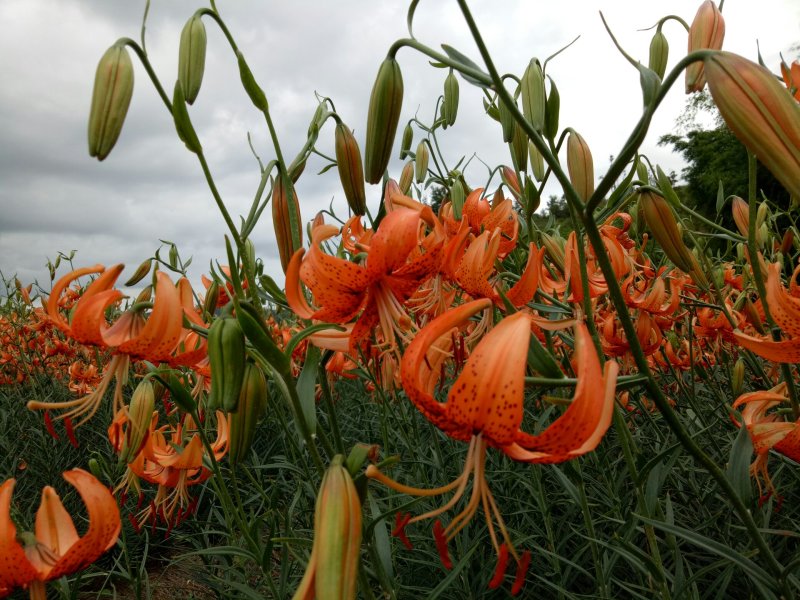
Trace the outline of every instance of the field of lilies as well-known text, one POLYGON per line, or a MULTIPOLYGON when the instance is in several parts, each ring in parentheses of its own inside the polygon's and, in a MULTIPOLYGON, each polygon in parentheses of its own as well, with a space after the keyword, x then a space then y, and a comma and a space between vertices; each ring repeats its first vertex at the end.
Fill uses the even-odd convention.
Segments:
POLYGON ((408 11, 409 37, 392 43, 378 71, 366 115, 339 115, 331 99, 321 98, 297 157, 283 155, 263 89, 214 4, 196 11, 181 32, 178 76, 171 97, 156 76, 142 42, 121 38, 99 59, 89 121, 89 154, 102 161, 119 141, 133 89, 133 61, 141 61, 188 151, 195 155, 227 230, 218 263, 195 287, 175 245, 126 271, 123 265, 81 265, 73 252, 51 263, 49 289, 8 278, 0 309, 0 598, 273 598, 318 599, 493 598, 792 598, 800 596, 800 398, 796 365, 800 360, 800 231, 800 64, 762 65, 722 49, 726 23, 716 3, 706 0, 687 21, 671 16, 657 23, 646 61, 626 56, 641 81, 642 118, 600 179, 587 140, 560 120, 555 60, 532 59, 522 74, 501 74, 465 0, 457 0, 476 49, 432 48, 413 36, 414 0, 408 11), (749 197, 718 197, 716 221, 682 200, 666 173, 638 151, 664 95, 683 83, 688 94, 708 89, 724 121, 749 153, 749 197), (202 90, 208 26, 222 29, 237 62, 243 90, 263 117, 275 156, 260 168, 257 194, 247 215, 232 215, 218 191, 189 107, 202 90), (487 165, 483 181, 468 181, 457 158, 443 154, 437 139, 458 123, 460 85, 481 88, 485 113, 509 148, 507 165, 487 165), (444 88, 429 121, 419 115, 399 129, 404 77, 397 54, 418 52, 444 75, 444 88), (333 145, 342 192, 325 213, 307 214, 293 187, 322 140, 333 145), (278 285, 250 239, 256 224, 273 224, 286 285, 278 285), (556 181, 571 217, 545 222, 536 212, 546 184, 556 181), (675 19, 687 29, 688 53, 675 60, 661 25, 675 19), (756 170, 767 168, 788 192, 789 203, 767 198, 756 186, 756 170), (367 118, 363 150, 345 120, 367 118), (406 167, 394 174, 386 166, 398 152, 406 167), (367 198, 378 198, 380 209, 369 212, 367 198), (431 204, 430 190, 441 189, 440 202, 431 204))

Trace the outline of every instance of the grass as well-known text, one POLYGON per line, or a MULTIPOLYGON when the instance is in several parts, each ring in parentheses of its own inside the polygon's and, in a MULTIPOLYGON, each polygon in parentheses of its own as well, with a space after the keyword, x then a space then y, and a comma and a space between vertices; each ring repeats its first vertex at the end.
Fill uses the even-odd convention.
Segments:
MULTIPOLYGON (((660 595, 696 599, 769 597, 748 537, 705 472, 684 453, 658 415, 644 410, 625 413, 618 411, 618 428, 610 431, 596 453, 558 466, 520 465, 490 450, 486 476, 517 547, 533 551, 524 597, 581 598, 652 598, 660 595), (627 439, 631 455, 627 461, 623 437, 627 439)), ((227 483, 236 487, 251 529, 262 542, 262 557, 248 551, 240 533, 230 533, 222 510, 209 483, 193 491, 201 497, 197 515, 166 536, 161 526, 137 535, 126 521, 135 501, 123 507, 124 532, 116 548, 80 577, 81 597, 160 598, 158 581, 165 578, 189 597, 290 597, 301 576, 310 551, 315 497, 319 481, 296 434, 289 409, 273 396, 266 419, 260 424, 251 459, 235 476, 224 466, 227 483), (191 573, 192 585, 182 584, 182 573, 191 573)), ((454 568, 450 573, 441 566, 428 520, 406 528, 414 549, 409 551, 390 535, 395 510, 419 514, 440 505, 442 500, 416 501, 372 483, 364 505, 365 531, 361 596, 365 598, 507 598, 513 567, 499 590, 486 590, 496 563, 483 518, 475 518, 449 545, 454 568)), ((111 416, 109 408, 78 432, 79 449, 51 438, 42 425, 41 415, 28 412, 24 402, 34 394, 55 399, 69 394, 59 383, 37 380, 30 385, 0 388, 0 478, 18 478, 13 514, 19 524, 31 524, 42 485, 55 484, 71 513, 83 514, 80 501, 59 478, 62 471, 96 459, 107 474, 115 473, 115 460, 103 431, 111 416)), ((401 462, 386 471, 401 482, 422 487, 440 486, 460 474, 467 445, 449 439, 431 425, 403 398, 379 401, 366 394, 361 383, 343 380, 334 389, 336 417, 346 449, 358 442, 380 445, 380 457, 398 456, 401 462)), ((787 565, 798 555, 799 472, 793 463, 777 455, 771 457, 771 471, 783 501, 770 498, 761 505, 748 476, 744 478, 749 505, 778 560, 787 565)), ((711 386, 698 387, 693 407, 678 406, 688 429, 719 464, 729 464, 737 433, 719 396, 725 385, 721 373, 711 386)), ((547 422, 532 390, 525 425, 535 431, 547 422)), ((61 597, 76 597, 74 576, 59 585, 61 597)), ((328 431, 330 418, 322 404, 318 405, 319 427, 328 431)), ((445 522, 461 508, 442 515, 445 522)))

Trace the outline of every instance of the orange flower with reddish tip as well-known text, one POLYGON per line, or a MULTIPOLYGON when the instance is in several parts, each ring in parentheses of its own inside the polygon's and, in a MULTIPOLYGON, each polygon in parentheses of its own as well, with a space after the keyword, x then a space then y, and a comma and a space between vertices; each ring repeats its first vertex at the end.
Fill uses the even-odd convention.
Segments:
POLYGON ((797 462, 800 462, 800 422, 789 422, 781 420, 777 413, 768 413, 768 411, 788 401, 785 382, 767 391, 759 391, 742 394, 733 405, 733 409, 744 406, 742 410, 742 421, 750 433, 756 458, 751 467, 751 473, 756 479, 760 491, 762 479, 767 486, 769 492, 774 492, 775 488, 767 469, 767 463, 770 450, 774 450, 797 462))
POLYGON ((787 88, 796 100, 800 101, 800 61, 795 60, 790 67, 783 62, 781 64, 782 77, 787 88))
POLYGON ((84 569, 115 544, 121 528, 119 509, 109 490, 91 474, 80 469, 63 472, 64 478, 75 487, 86 505, 89 523, 87 531, 83 536, 79 536, 72 520, 54 489, 48 485, 43 489, 41 503, 36 515, 35 533, 21 534, 24 546, 17 539, 16 528, 10 517, 10 506, 15 480, 11 478, 0 485, 0 597, 7 595, 16 587, 28 588, 31 600, 46 600, 46 582, 84 569))
POLYGON ((434 525, 434 536, 444 567, 451 568, 447 544, 474 516, 482 505, 491 541, 498 557, 498 567, 489 587, 496 587, 502 582, 509 555, 517 562, 517 570, 512 596, 521 590, 530 557, 530 553, 519 554, 512 542, 485 476, 486 449, 496 447, 514 460, 532 463, 554 463, 566 461, 591 451, 598 445, 611 422, 618 365, 612 361, 602 370, 585 324, 577 325, 575 332, 575 361, 578 380, 573 401, 564 413, 540 434, 533 435, 521 430, 527 357, 531 332, 532 316, 521 312, 505 318, 477 344, 451 389, 446 402, 439 402, 434 395, 455 329, 461 327, 473 316, 491 306, 491 300, 482 299, 454 308, 435 319, 418 333, 403 355, 401 373, 403 386, 410 399, 425 417, 450 437, 469 443, 464 470, 456 480, 437 489, 421 489, 403 485, 386 476, 373 464, 367 468, 366 475, 399 492, 419 496, 437 496, 453 491, 453 496, 445 505, 417 517, 399 515, 394 533, 404 539, 404 526, 421 520, 437 517, 451 508, 462 498, 472 475, 472 491, 466 507, 444 527, 438 519, 434 525))
POLYGON ((115 378, 114 409, 116 413, 123 406, 122 387, 126 381, 131 358, 160 362, 171 362, 178 357, 178 364, 201 360, 204 346, 197 338, 189 338, 183 328, 184 309, 191 320, 200 320, 185 303, 190 302, 191 290, 186 291, 187 281, 180 292, 165 272, 157 271, 155 299, 152 304, 138 303, 123 313, 110 327, 106 321, 105 311, 121 299, 123 294, 112 287, 124 267, 118 264, 107 271, 101 264, 92 267, 75 270, 60 279, 54 286, 47 304, 48 317, 59 329, 78 342, 112 349, 113 356, 96 389, 83 397, 63 402, 30 401, 27 405, 30 410, 66 410, 58 418, 66 420, 70 432, 72 419, 79 419, 75 426, 80 426, 93 417, 99 407, 106 392, 115 378), (60 309, 61 298, 73 281, 83 275, 101 273, 85 290, 76 305, 69 322, 60 309), (172 354, 182 339, 189 340, 189 347, 177 357, 172 354), (147 308, 151 309, 147 319, 143 313, 147 308))

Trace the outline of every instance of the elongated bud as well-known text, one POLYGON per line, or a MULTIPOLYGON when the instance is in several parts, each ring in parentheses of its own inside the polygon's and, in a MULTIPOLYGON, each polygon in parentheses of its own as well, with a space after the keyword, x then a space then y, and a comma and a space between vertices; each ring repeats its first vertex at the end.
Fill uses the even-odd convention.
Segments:
POLYGON ((560 96, 555 83, 548 75, 550 82, 550 92, 547 97, 545 113, 545 134, 548 139, 553 140, 558 136, 558 132, 560 105, 560 96))
POLYGON ((151 267, 152 263, 152 259, 147 259, 142 262, 131 277, 125 283, 126 286, 132 286, 136 284, 149 274, 151 267))
POLYGON ((659 27, 654 34, 649 47, 649 60, 648 67, 656 73, 660 79, 664 78, 665 73, 668 60, 669 50, 668 40, 659 27))
POLYGON ((506 186, 508 187, 517 198, 521 198, 521 190, 517 176, 514 170, 507 166, 503 166, 501 170, 501 178, 506 186))
POLYGON ((211 371, 211 392, 209 396, 207 408, 212 410, 221 409, 228 411, 236 411, 243 383, 246 360, 245 347, 245 336, 237 319, 225 317, 215 319, 208 331, 208 355, 211 371))
POLYGON ((719 52, 706 59, 706 74, 710 91, 723 119, 736 136, 772 173, 793 196, 800 197, 800 106, 768 70, 738 55, 726 52, 719 52))
POLYGON ((740 234, 745 237, 748 237, 749 221, 749 210, 748 203, 740 197, 734 196, 732 200, 732 215, 737 228, 740 234))
POLYGON ((308 127, 307 134, 308 137, 316 137, 323 123, 324 116, 326 112, 326 106, 324 102, 320 102, 317 106, 308 127))
POLYGON ((287 169, 290 178, 293 184, 296 184, 303 172, 306 166, 307 160, 307 156, 301 160, 293 162, 287 169))
POLYGON ((731 381, 732 393, 732 397, 737 397, 742 393, 745 371, 745 365, 743 360, 740 356, 737 360, 734 366, 731 381))
MULTIPOLYGON (((289 210, 288 196, 284 188, 282 176, 278 176, 273 187, 272 206, 273 224, 282 267, 285 273, 292 256, 299 247, 295 247, 293 242, 292 227, 289 210)), ((298 197, 292 185, 292 199, 297 217, 296 232, 301 247, 303 238, 298 197)))
POLYGON ((327 598, 331 600, 350 600, 356 598, 357 580, 362 532, 362 518, 360 501, 354 484, 341 455, 336 455, 324 476, 316 502, 315 519, 315 537, 314 542, 317 552, 317 567, 315 581, 317 598, 327 598))
POLYGON ((245 369, 242 386, 236 411, 230 413, 229 420, 229 445, 228 456, 231 466, 236 466, 247 457, 253 442, 258 422, 264 415, 267 405, 267 384, 263 371, 255 363, 247 361, 245 369))
POLYGON ((457 115, 459 100, 459 83, 452 69, 446 78, 444 85, 444 92, 442 108, 445 128, 454 125, 457 115))
POLYGON ((515 121, 510 109, 505 104, 502 100, 498 99, 498 105, 499 119, 502 127, 503 141, 508 144, 512 141, 514 134, 514 129, 516 125, 515 121))
MULTIPOLYGON (((705 49, 720 50, 722 46, 725 32, 725 24, 721 13, 715 3, 711 0, 705 0, 699 8, 690 28, 688 40, 688 53, 705 49)), ((701 91, 706 84, 705 64, 701 61, 696 61, 688 66, 685 72, 686 90, 687 94, 701 91)))
POLYGON ((391 150, 399 120, 403 95, 403 83, 401 71, 398 62, 392 57, 387 57, 381 65, 371 93, 367 123, 365 159, 365 176, 368 183, 375 184, 380 182, 387 167, 391 154, 391 150))
POLYGON ((565 244, 565 240, 559 236, 552 236, 544 232, 540 232, 542 245, 545 246, 547 254, 560 271, 564 272, 565 262, 565 254, 564 250, 565 244))
POLYGON ((781 244, 779 249, 782 254, 788 254, 793 247, 794 237, 794 229, 788 229, 784 234, 782 239, 781 244))
POLYGON ((133 66, 130 56, 124 44, 118 43, 107 50, 99 61, 96 72, 89 119, 88 134, 89 154, 101 161, 107 157, 120 135, 132 96, 134 79, 133 66))
POLYGON ((424 140, 418 144, 415 157, 415 179, 418 184, 420 184, 424 182, 427 176, 429 161, 429 151, 427 145, 424 140))
POLYGON ((414 177, 415 167, 415 161, 408 161, 404 166, 399 179, 398 183, 400 190, 404 195, 408 195, 410 191, 412 181, 414 177))
POLYGON ((172 268, 177 268, 179 256, 177 248, 173 243, 170 247, 168 254, 168 259, 169 263, 172 268))
POLYGON ((200 15, 194 15, 187 22, 182 30, 179 49, 178 76, 184 91, 186 102, 191 105, 196 99, 200 89, 204 73, 207 41, 206 31, 200 15))
POLYGON ((402 161, 409 153, 410 149, 413 139, 413 130, 409 122, 404 129, 401 142, 400 156, 399 157, 402 161))
POLYGON ((537 182, 541 182, 544 177, 545 170, 543 157, 534 144, 529 141, 528 146, 528 151, 531 168, 534 176, 537 182))
POLYGON ((149 379, 143 379, 134 390, 128 409, 128 421, 119 457, 120 463, 128 463, 136 457, 144 444, 155 407, 155 391, 153 385, 149 379))
POLYGON ((742 310, 747 320, 754 328, 758 333, 762 334, 766 333, 763 322, 759 313, 752 301, 745 296, 745 300, 743 305, 742 310))
POLYGON ((358 494, 346 467, 342 463, 342 455, 336 455, 333 460, 331 466, 325 473, 317 499, 315 514, 314 542, 306 571, 294 595, 292 600, 353 600, 356 596, 356 587, 361 537, 361 508, 358 494))
POLYGON ((647 166, 642 160, 637 166, 637 177, 641 183, 646 184, 650 182, 647 166))
POLYGON ((681 232, 671 208, 664 197, 648 190, 640 192, 639 203, 639 208, 651 233, 666 255, 677 267, 689 274, 695 268, 695 261, 689 250, 683 242, 681 232))
POLYGON ((311 229, 312 231, 317 227, 321 226, 325 224, 324 215, 323 211, 319 211, 315 216, 311 224, 311 229))
POLYGON ((567 140, 567 162, 570 181, 581 199, 585 202, 589 199, 594 191, 594 176, 592 155, 587 143, 578 132, 571 131, 567 140))
POLYGON ((491 202, 491 207, 494 208, 498 206, 505 201, 505 196, 501 187, 497 188, 496 192, 493 194, 491 202))
POLYGON ((450 190, 450 197, 455 219, 461 219, 463 207, 466 195, 462 182, 460 178, 456 178, 456 179, 450 190))
POLYGON ((152 284, 144 287, 137 296, 134 302, 136 304, 150 302, 152 298, 153 288, 152 284))
POLYGON ((219 284, 215 279, 210 285, 206 293, 203 305, 204 314, 214 316, 218 303, 220 292, 219 284))
POLYGON ((542 131, 544 126, 546 101, 544 78, 542 69, 538 59, 532 58, 522 78, 521 85, 523 114, 536 131, 542 131))
POLYGON ((340 121, 335 128, 335 150, 338 170, 343 190, 351 211, 357 215, 364 215, 366 211, 366 202, 361 155, 356 139, 350 129, 340 121))
POLYGON ((520 125, 515 122, 513 128, 513 137, 510 146, 512 162, 517 171, 524 172, 526 169, 528 146, 528 137, 520 125))
POLYGON ((769 214, 769 209, 767 203, 762 201, 759 205, 757 209, 756 223, 756 227, 762 226, 765 222, 769 214))

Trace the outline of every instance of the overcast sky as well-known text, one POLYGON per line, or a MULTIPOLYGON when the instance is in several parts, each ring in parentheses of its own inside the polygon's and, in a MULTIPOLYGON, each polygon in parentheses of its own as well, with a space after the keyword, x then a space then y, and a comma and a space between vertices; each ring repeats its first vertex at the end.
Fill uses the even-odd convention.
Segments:
MULTIPOLYGON (((204 181, 196 159, 177 138, 170 117, 136 58, 134 95, 122 134, 110 156, 101 164, 88 156, 86 134, 91 91, 98 58, 119 36, 138 39, 144 3, 131 0, 1 0, 0 5, 0 227, 0 271, 28 283, 36 279, 49 289, 46 259, 74 249, 76 266, 126 262, 125 278, 166 239, 178 243, 183 257, 194 256, 191 274, 195 283, 214 258, 224 263, 224 225, 204 181)), ((471 7, 500 71, 521 75, 531 57, 545 58, 580 34, 580 40, 547 67, 561 94, 561 127, 572 126, 584 136, 593 151, 596 175, 602 174, 631 131, 642 110, 637 73, 614 48, 599 19, 601 9, 621 44, 632 56, 646 63, 651 32, 640 31, 670 13, 691 22, 700 0, 563 0, 555 2, 472 0, 471 7)), ((363 151, 367 104, 377 68, 394 40, 406 36, 406 3, 362 0, 218 1, 218 7, 268 98, 284 154, 289 161, 300 150, 316 105, 314 91, 332 98, 341 117, 354 131, 363 151)), ((263 121, 242 92, 234 58, 216 25, 206 19, 209 55, 200 96, 190 111, 222 195, 232 214, 246 214, 259 180, 258 167, 246 143, 249 131, 264 163, 275 157, 263 121)), ((727 0, 725 48, 755 59, 757 39, 766 62, 777 72, 779 52, 796 59, 800 30, 800 3, 796 0, 727 0)), ((497 124, 483 114, 480 91, 461 80, 461 102, 456 126, 441 133, 442 148, 450 165, 475 153, 488 164, 511 163, 497 124)), ((170 92, 176 79, 179 32, 201 1, 153 0, 147 25, 147 51, 163 86, 170 92)), ((454 0, 421 0, 415 23, 415 37, 433 48, 448 43, 479 62, 478 54, 454 0)), ((400 128, 416 113, 428 123, 447 72, 430 66, 426 58, 405 48, 398 55, 406 87, 400 128)), ((325 161, 313 158, 297 186, 304 221, 332 202, 341 215, 347 212, 335 169, 317 177, 325 161)), ((659 136, 672 131, 686 99, 681 84, 673 90, 653 123, 643 152, 669 170, 681 171, 681 159, 655 144, 659 136)), ((270 272, 282 281, 268 210, 252 237, 270 272)), ((670 67, 686 52, 686 32, 673 21, 664 27, 671 46, 670 67)), ((471 186, 483 185, 486 171, 475 159, 466 174, 471 186)), ((333 124, 322 130, 318 148, 333 155, 333 124)), ((377 208, 380 186, 367 186, 370 208, 377 208)), ((399 178, 398 138, 389 172, 399 178)))

